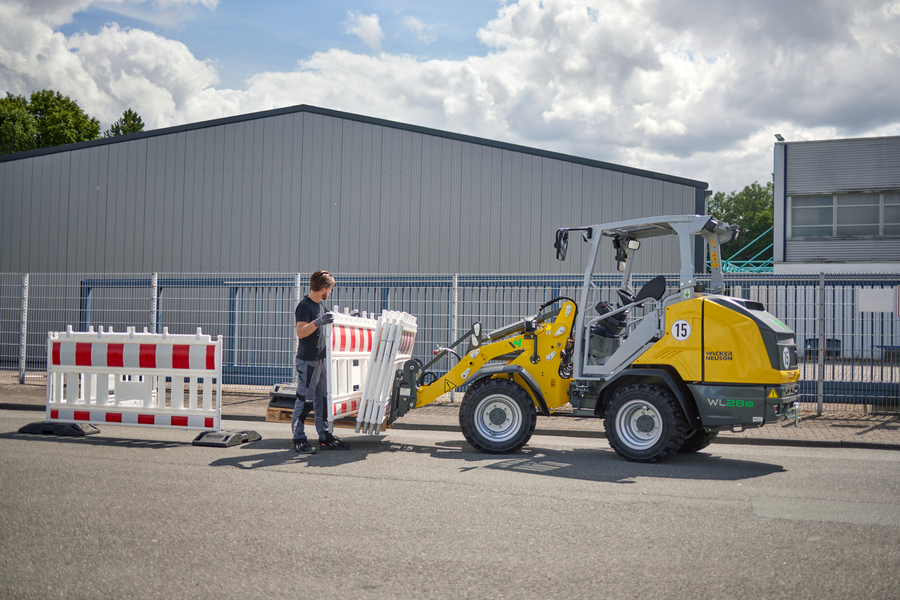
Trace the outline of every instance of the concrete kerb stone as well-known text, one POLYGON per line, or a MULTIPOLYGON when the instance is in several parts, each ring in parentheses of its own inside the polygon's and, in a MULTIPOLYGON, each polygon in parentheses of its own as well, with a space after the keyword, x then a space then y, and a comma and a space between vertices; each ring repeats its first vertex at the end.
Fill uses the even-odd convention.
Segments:
MULTIPOLYGON (((758 430, 750 430, 741 434, 723 433, 716 438, 715 443, 792 447, 900 450, 900 415, 855 415, 812 417, 802 422, 799 431, 792 426, 770 425, 758 430), (847 439, 854 436, 864 436, 869 439, 847 439)), ((393 428, 401 430, 460 432, 458 421, 458 403, 440 402, 433 405, 412 411, 393 424, 393 428)), ((606 438, 602 420, 551 417, 539 419, 534 435, 580 438, 606 438)), ((43 385, 0 385, 0 410, 45 411, 46 389, 43 385)), ((222 420, 264 421, 269 396, 223 394, 222 420)))

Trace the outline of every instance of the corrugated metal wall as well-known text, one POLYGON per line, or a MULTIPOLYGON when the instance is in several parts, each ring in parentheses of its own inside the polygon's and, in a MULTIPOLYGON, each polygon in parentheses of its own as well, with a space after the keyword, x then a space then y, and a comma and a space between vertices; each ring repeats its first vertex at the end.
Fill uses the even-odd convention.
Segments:
MULTIPOLYGON (((557 263, 551 246, 555 228, 662 214, 694 213, 702 209, 704 183, 368 118, 303 106, 95 142, 0 159, 0 272, 305 272, 324 267, 336 272, 477 273, 581 272, 584 256, 579 244, 571 244, 570 261, 557 263)), ((679 269, 673 241, 653 240, 654 247, 640 253, 638 270, 662 272, 679 269)), ((614 270, 610 256, 601 268, 614 270)))
POLYGON ((834 239, 832 240, 787 240, 786 245, 789 262, 807 262, 824 263, 847 262, 857 263, 874 262, 884 262, 900 260, 900 239, 886 239, 876 240, 862 239, 858 240, 846 239, 834 239))
POLYGON ((853 139, 786 143, 787 195, 824 193, 829 194, 851 192, 880 191, 891 189, 900 189, 900 137, 853 139))

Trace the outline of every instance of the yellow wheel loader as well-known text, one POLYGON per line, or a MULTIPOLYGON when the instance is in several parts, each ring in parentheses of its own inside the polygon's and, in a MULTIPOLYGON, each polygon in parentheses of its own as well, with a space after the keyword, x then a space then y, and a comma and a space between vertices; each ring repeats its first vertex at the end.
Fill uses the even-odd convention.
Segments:
POLYGON ((558 260, 566 259, 570 234, 580 235, 591 247, 578 300, 562 296, 546 302, 534 315, 493 332, 484 331, 479 322, 426 365, 415 358, 406 362, 394 380, 389 423, 413 408, 424 406, 457 387, 467 386, 460 406, 459 423, 466 440, 479 451, 504 454, 520 449, 532 437, 538 415, 604 418, 608 443, 622 458, 640 462, 658 462, 678 452, 695 452, 709 445, 719 430, 740 431, 785 419, 799 393, 795 333, 758 303, 724 295, 725 285, 719 259, 719 246, 740 234, 738 229, 709 216, 676 215, 557 230, 555 247, 558 260), (678 235, 681 264, 679 287, 669 290, 663 275, 651 280, 635 293, 630 284, 633 258, 644 239, 678 235), (594 276, 602 243, 610 243, 622 275, 617 305, 602 300, 594 276), (708 292, 697 282, 693 260, 694 241, 698 235, 709 245, 712 274, 708 292), (450 352, 460 359, 450 371, 440 377, 428 369, 450 352), (641 307, 642 318, 629 317, 641 307))

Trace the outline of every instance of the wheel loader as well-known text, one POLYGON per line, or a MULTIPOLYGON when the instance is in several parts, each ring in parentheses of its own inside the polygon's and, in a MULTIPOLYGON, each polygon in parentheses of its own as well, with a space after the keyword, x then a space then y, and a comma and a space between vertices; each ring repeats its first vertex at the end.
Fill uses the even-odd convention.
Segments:
POLYGON ((550 299, 531 316, 494 331, 485 331, 479 322, 427 364, 412 358, 395 374, 388 423, 414 408, 428 405, 447 392, 465 386, 459 414, 460 427, 468 443, 486 453, 508 453, 520 449, 532 436, 539 415, 604 418, 607 441, 619 456, 636 462, 658 462, 678 452, 695 452, 708 446, 720 430, 741 431, 784 420, 798 398, 798 372, 795 333, 757 302, 726 296, 718 246, 739 236, 739 229, 710 216, 675 215, 558 229, 554 245, 558 260, 565 260, 570 238, 579 236, 590 246, 579 298, 559 297, 550 299), (663 275, 652 279, 635 292, 630 285, 634 258, 645 239, 677 235, 681 266, 678 286, 670 288, 663 275), (615 304, 603 300, 594 276, 603 247, 614 253, 621 276, 615 304), (698 283, 693 257, 696 235, 708 244, 711 269, 709 289, 698 283), (458 363, 442 376, 429 369, 450 353, 459 358, 458 363))

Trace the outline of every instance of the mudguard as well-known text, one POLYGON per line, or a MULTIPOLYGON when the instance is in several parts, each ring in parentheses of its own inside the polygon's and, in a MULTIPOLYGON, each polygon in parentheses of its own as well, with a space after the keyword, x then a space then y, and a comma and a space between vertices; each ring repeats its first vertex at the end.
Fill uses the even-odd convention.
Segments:
POLYGON ((617 388, 641 382, 661 384, 668 388, 676 398, 683 411, 690 426, 696 429, 703 427, 700 415, 693 395, 688 387, 674 370, 662 366, 653 368, 629 368, 622 371, 605 382, 599 393, 599 397, 595 409, 596 416, 603 417, 607 406, 617 388))

